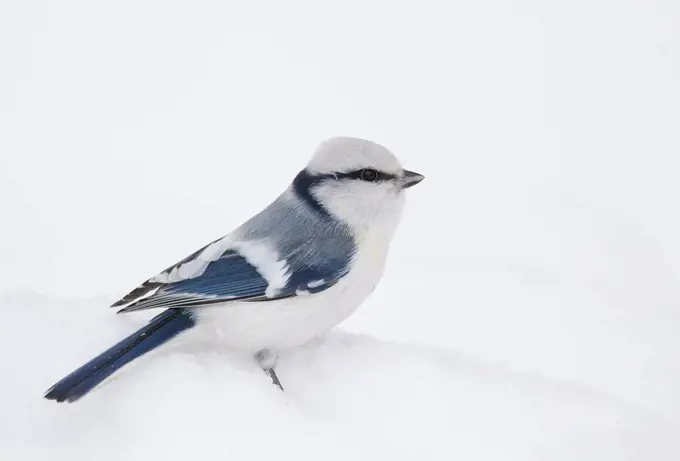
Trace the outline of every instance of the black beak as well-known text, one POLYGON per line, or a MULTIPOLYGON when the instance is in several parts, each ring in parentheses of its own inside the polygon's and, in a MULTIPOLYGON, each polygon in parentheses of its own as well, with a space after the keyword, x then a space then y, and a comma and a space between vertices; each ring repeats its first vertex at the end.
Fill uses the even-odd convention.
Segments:
POLYGON ((409 188, 421 182, 425 178, 423 175, 407 170, 403 170, 403 174, 400 179, 400 184, 402 189, 409 188))

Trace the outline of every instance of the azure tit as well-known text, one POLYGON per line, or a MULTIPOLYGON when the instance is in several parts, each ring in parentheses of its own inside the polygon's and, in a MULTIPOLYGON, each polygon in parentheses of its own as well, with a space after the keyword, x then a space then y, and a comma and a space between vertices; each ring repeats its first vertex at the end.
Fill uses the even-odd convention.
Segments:
POLYGON ((73 402, 89 392, 126 364, 180 336, 187 341, 208 339, 221 346, 251 355, 279 388, 283 387, 275 371, 278 353, 296 348, 321 335, 350 316, 374 289, 381 278, 391 241, 402 213, 405 191, 425 178, 421 175, 405 169, 388 149, 371 141, 337 136, 321 143, 306 167, 294 179, 288 188, 266 208, 229 234, 214 241, 144 282, 113 305, 122 313, 153 309, 161 310, 149 323, 53 385, 44 396, 50 400, 73 402))

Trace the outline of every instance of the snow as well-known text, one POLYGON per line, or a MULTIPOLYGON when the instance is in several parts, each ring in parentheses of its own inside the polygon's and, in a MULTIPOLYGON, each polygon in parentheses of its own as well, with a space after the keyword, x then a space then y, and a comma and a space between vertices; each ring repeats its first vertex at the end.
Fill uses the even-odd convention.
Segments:
POLYGON ((5 400, 4 413, 14 417, 2 419, 0 429, 6 437, 0 452, 2 459, 99 459, 103 460, 172 459, 222 456, 240 460, 283 459, 397 459, 546 460, 673 459, 674 442, 668 420, 656 413, 580 383, 563 381, 538 374, 513 371, 503 365, 472 358, 456 351, 338 331, 281 360, 279 374, 288 389, 285 395, 276 390, 253 362, 208 347, 185 344, 148 358, 71 407, 39 400, 45 385, 135 324, 130 317, 111 317, 103 310, 94 316, 92 306, 103 300, 73 301, 51 299, 35 295, 17 294, 2 298, 2 311, 10 336, 5 338, 5 348, 23 353, 10 355, 4 372, 15 379, 3 381, 3 394, 14 396, 5 400), (48 347, 34 338, 58 337, 58 346, 48 347))
POLYGON ((261 3, 125 1, 108 4, 78 1, 11 0, 0 3, 0 295, 3 416, 0 420, 0 459, 5 460, 275 459, 516 460, 680 460, 680 218, 678 214, 680 157, 679 5, 677 1, 615 0, 436 2, 345 1, 336 5, 301 0, 261 3), (364 306, 329 336, 281 359, 279 374, 287 390, 280 394, 248 359, 204 345, 181 343, 142 361, 74 405, 58 405, 40 398, 51 384, 146 321, 147 313, 116 316, 107 306, 146 279, 231 230, 281 193, 322 139, 336 135, 364 136, 392 149, 406 168, 426 175, 426 180, 411 190, 382 283, 364 306))

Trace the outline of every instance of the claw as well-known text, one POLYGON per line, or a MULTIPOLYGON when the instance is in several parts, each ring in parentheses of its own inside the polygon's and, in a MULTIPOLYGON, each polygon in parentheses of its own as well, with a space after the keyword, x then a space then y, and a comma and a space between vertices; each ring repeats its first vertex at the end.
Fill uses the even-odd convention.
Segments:
POLYGON ((265 349, 266 350, 259 351, 255 356, 256 359, 265 373, 271 378, 273 384, 278 387, 281 391, 285 391, 274 369, 278 356, 277 354, 265 349))
POLYGON ((285 391, 274 369, 272 368, 266 368, 268 369, 264 369, 265 373, 271 378, 273 384, 277 386, 281 391, 285 391))

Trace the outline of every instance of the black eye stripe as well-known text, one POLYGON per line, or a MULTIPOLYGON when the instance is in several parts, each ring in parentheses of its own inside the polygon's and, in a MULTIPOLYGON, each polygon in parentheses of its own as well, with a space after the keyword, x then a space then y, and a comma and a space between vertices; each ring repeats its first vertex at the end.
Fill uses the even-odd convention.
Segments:
MULTIPOLYGON (((362 177, 368 169, 361 169, 359 170, 351 171, 349 172, 332 174, 326 176, 332 177, 336 179, 349 179, 366 180, 362 177)), ((377 178, 370 182, 388 181, 396 178, 396 175, 394 175, 377 170, 369 169, 377 173, 377 178)))

